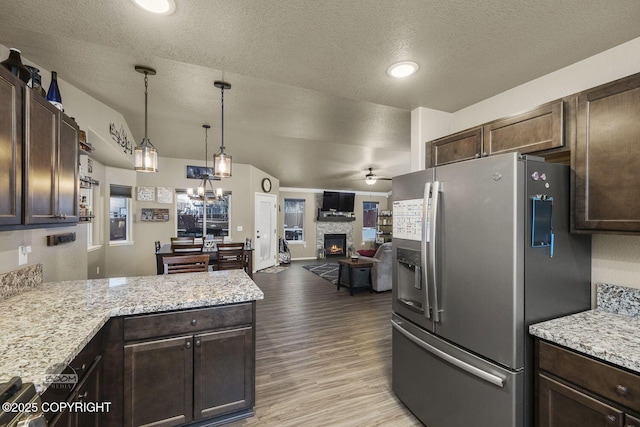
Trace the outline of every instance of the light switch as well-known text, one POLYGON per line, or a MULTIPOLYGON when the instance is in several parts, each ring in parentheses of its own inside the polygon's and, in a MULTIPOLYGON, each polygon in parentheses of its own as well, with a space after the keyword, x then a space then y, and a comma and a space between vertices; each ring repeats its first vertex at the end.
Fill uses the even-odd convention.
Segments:
POLYGON ((238 232, 242 232, 243 230, 243 226, 237 226, 237 230, 238 232))

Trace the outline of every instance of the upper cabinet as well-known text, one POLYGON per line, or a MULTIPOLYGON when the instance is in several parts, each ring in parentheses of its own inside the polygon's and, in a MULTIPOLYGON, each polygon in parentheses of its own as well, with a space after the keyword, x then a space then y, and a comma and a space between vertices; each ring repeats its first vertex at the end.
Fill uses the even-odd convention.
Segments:
POLYGON ((622 232, 640 231, 640 174, 638 168, 638 158, 640 158, 640 73, 583 92, 578 96, 576 141, 572 151, 572 162, 575 172, 574 190, 575 204, 575 218, 574 229, 581 230, 622 232))
POLYGON ((78 186, 77 166, 78 162, 78 127, 75 121, 54 107, 37 92, 29 88, 21 81, 4 68, 0 66, 0 226, 11 226, 41 224, 46 225, 78 222, 78 206, 77 202, 78 186))
POLYGON ((3 67, 0 66, 0 225, 16 225, 21 223, 22 215, 21 205, 22 201, 22 166, 23 126, 22 128, 24 86, 22 82, 3 67))
POLYGON ((565 145, 565 130, 563 117, 565 108, 564 100, 559 100, 511 117, 493 121, 476 128, 461 132, 427 143, 430 148, 430 160, 427 156, 427 167, 430 167, 492 155, 516 151, 523 153, 534 153, 556 151, 564 149, 565 145))
POLYGON ((480 157, 482 153, 482 142, 483 136, 481 127, 465 131, 436 140, 431 143, 431 166, 438 166, 450 163, 467 160, 480 157))
POLYGON ((25 114, 25 164, 27 172, 25 176, 25 224, 42 224, 78 222, 77 190, 78 128, 74 121, 54 107, 35 91, 27 90, 25 114))

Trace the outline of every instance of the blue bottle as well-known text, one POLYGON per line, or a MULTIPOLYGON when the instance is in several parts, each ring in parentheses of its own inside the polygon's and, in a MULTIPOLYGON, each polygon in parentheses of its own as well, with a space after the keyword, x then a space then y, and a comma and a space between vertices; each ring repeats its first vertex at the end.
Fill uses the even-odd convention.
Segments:
POLYGON ((61 111, 64 111, 62 103, 62 100, 60 92, 57 81, 57 74, 54 70, 51 73, 51 81, 47 95, 47 100, 53 105, 61 111))

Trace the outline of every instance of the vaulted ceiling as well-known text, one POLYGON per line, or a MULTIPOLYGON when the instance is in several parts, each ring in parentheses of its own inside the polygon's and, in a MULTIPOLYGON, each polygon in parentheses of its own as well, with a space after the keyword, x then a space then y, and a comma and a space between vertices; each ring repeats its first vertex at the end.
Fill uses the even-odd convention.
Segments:
POLYGON ((282 186, 336 189, 387 191, 390 181, 380 181, 372 188, 363 183, 369 166, 380 176, 392 176, 410 171, 410 111, 420 106, 452 112, 640 36, 640 2, 636 0, 562 0, 446 0, 176 0, 176 11, 168 16, 147 14, 130 0, 22 0, 3 3, 0 13, 0 44, 21 49, 25 58, 58 73, 60 77, 123 114, 137 142, 144 134, 144 77, 133 70, 137 63, 155 68, 158 74, 149 78, 149 137, 163 157, 204 159, 204 123, 211 124, 209 154, 220 146, 220 93, 212 83, 223 78, 233 86, 225 95, 225 144, 235 162, 251 164, 279 178, 282 186), (392 79, 385 73, 390 64, 409 59, 421 65, 418 73, 405 79, 392 79))

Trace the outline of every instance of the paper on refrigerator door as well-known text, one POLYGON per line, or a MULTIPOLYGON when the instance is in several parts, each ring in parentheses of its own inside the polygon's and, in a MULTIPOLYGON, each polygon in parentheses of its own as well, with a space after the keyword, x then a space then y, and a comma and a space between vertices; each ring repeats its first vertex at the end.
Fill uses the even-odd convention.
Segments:
POLYGON ((402 200, 393 202, 393 238, 397 238, 409 240, 421 241, 422 233, 423 199, 413 199, 411 200, 402 200))

